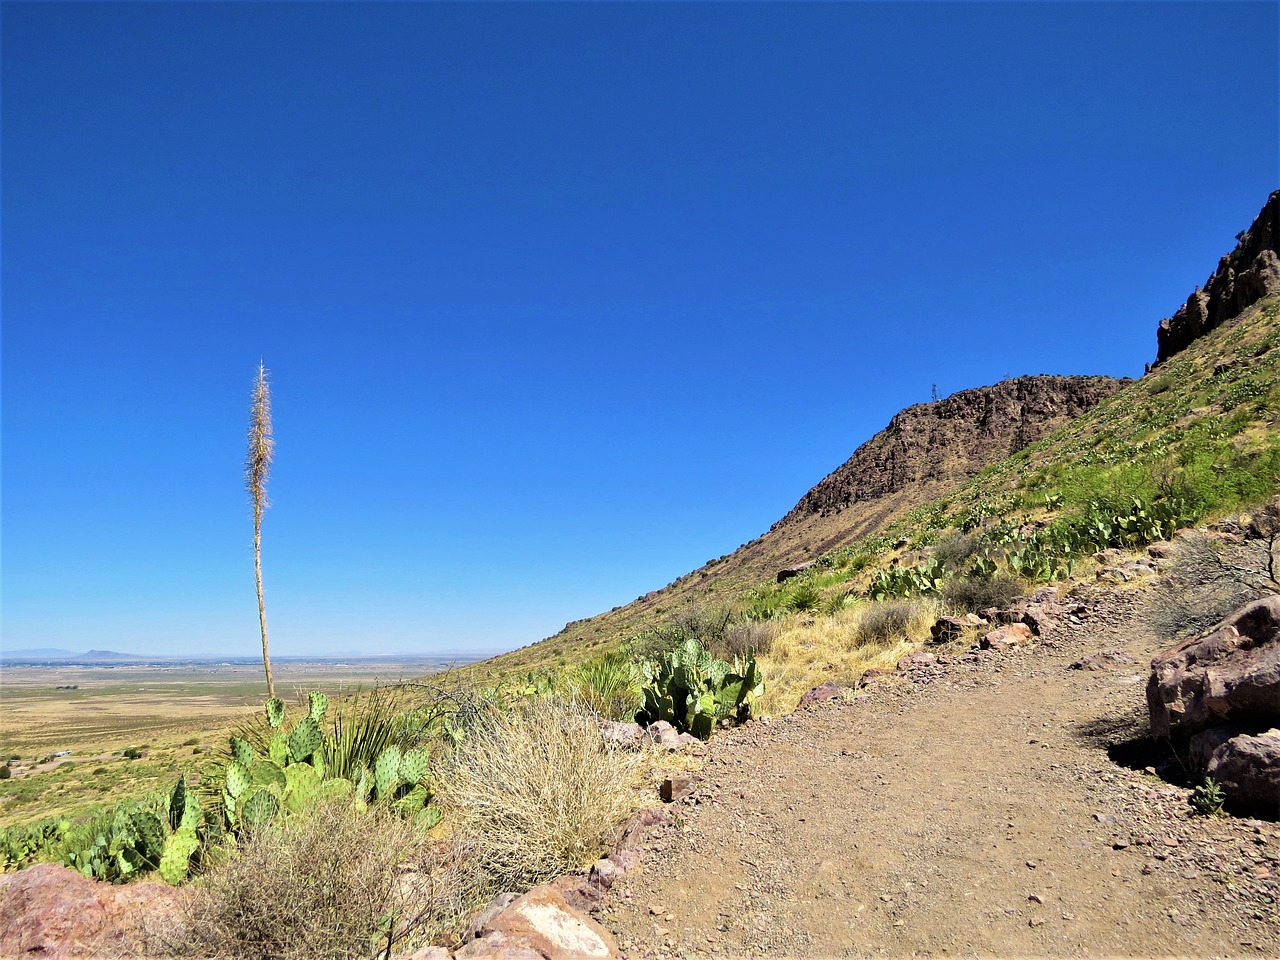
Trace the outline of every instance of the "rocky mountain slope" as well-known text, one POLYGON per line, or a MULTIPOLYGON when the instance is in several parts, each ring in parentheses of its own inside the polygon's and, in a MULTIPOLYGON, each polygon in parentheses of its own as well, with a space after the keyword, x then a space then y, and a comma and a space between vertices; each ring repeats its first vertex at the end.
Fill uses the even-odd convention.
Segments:
POLYGON ((1031 376, 960 392, 944 399, 907 408, 811 490, 764 535, 630 603, 594 617, 570 623, 554 637, 495 659, 488 666, 498 672, 533 669, 554 661, 573 662, 653 627, 688 602, 724 607, 739 601, 746 590, 771 582, 780 569, 797 567, 858 539, 889 530, 937 498, 950 497, 973 506, 994 500, 1008 504, 1020 500, 1015 492, 1047 487, 1068 467, 1095 463, 1100 470, 1128 462, 1136 469, 1156 469, 1159 456, 1172 456, 1185 436, 1211 438, 1199 446, 1197 456, 1215 455, 1211 444, 1243 438, 1248 448, 1265 444, 1275 417, 1267 405, 1276 380, 1268 374, 1280 285, 1280 194, 1277 190, 1207 282, 1174 315, 1159 324, 1157 363, 1150 374, 1137 382, 1098 377, 1031 376))

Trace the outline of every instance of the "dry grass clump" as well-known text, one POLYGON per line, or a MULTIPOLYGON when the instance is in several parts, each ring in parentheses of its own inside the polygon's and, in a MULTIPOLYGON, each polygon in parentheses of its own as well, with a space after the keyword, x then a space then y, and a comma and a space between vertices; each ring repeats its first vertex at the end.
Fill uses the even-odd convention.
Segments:
POLYGON ((465 861, 448 841, 427 844, 419 839, 410 823, 383 809, 358 810, 347 802, 323 802, 256 832, 236 846, 200 880, 189 903, 189 926, 183 952, 216 957, 332 960, 370 956, 387 942, 388 926, 397 941, 415 931, 437 935, 457 925, 459 917, 474 904, 475 882, 468 882, 465 861))
POLYGON ((750 655, 762 656, 767 654, 780 631, 779 625, 772 621, 747 620, 730 624, 725 631, 721 644, 712 651, 730 662, 736 657, 744 658, 750 655))
POLYGON ((603 836, 641 804, 642 757, 603 740, 593 712, 574 701, 540 697, 505 712, 486 713, 472 724, 436 776, 439 801, 445 808, 448 821, 471 848, 476 861, 498 889, 523 889, 585 865, 601 853, 603 836))
POLYGON ((768 653, 759 658, 766 681, 766 693, 752 711, 761 715, 776 715, 793 710, 803 693, 828 679, 850 686, 868 669, 886 669, 894 667, 902 656, 914 649, 928 636, 930 628, 942 609, 937 599, 918 599, 909 601, 868 602, 839 611, 832 616, 811 619, 791 618, 785 622, 768 653))

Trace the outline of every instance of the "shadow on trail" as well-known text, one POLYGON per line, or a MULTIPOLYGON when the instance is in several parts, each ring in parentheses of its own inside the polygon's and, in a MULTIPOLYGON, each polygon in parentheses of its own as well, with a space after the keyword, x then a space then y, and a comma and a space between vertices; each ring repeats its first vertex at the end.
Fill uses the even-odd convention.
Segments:
POLYGON ((1074 724, 1072 732, 1078 737, 1105 751, 1111 761, 1122 767, 1142 772, 1153 767, 1157 775, 1168 782, 1184 786, 1191 786, 1186 767, 1169 740, 1151 737, 1148 721, 1144 711, 1135 710, 1124 714, 1102 717, 1074 724))

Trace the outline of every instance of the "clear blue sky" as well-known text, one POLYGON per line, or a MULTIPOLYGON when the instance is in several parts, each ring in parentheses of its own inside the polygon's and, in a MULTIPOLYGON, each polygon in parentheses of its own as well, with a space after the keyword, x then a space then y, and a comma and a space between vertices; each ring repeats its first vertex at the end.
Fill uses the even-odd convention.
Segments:
POLYGON ((757 536, 903 406, 1026 372, 1140 375, 1155 351, 1155 325, 1204 280, 1279 182, 1277 3, 254 4, 3 3, 3 646, 252 655, 258 648, 249 509, 241 480, 249 391, 260 355, 273 374, 278 454, 263 534, 268 613, 277 655, 508 650, 631 599, 757 536))

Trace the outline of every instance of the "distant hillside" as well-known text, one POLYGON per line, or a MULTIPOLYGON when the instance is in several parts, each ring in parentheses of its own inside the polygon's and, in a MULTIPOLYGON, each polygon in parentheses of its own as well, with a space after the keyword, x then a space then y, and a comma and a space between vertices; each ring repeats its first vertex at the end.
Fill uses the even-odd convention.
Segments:
MULTIPOLYGON (((1174 316, 1159 323, 1157 366, 1138 382, 1099 377, 1022 377, 907 408, 811 490, 762 537, 614 611, 569 624, 555 637, 494 659, 487 668, 506 673, 574 662, 661 623, 689 602, 726 608, 741 600, 746 589, 767 587, 781 568, 799 566, 870 535, 906 536, 913 546, 923 545, 974 517, 1013 520, 1044 513, 1048 503, 1081 504, 1099 496, 1159 495, 1161 489, 1190 491, 1202 511, 1225 509, 1276 490, 1280 445, 1275 422, 1280 403, 1280 195, 1277 191, 1206 284, 1174 316)), ((892 559, 882 545, 879 563, 892 559)))

